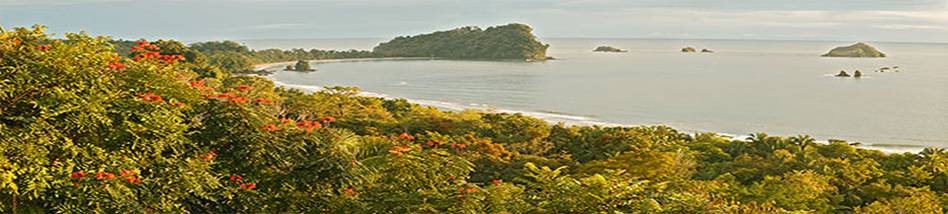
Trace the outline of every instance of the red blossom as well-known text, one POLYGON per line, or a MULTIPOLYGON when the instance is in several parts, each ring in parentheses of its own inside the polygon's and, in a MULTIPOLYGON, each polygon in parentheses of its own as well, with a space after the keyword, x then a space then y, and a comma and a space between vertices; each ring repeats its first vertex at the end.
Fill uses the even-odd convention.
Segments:
POLYGON ((405 139, 411 141, 413 141, 415 138, 407 133, 403 133, 398 137, 401 139, 405 139))
POLYGON ((132 176, 134 177, 129 177, 125 180, 129 183, 132 184, 139 184, 140 182, 140 178, 136 177, 132 176))
POLYGON ((120 171, 120 176, 123 177, 133 176, 137 174, 135 171, 131 170, 124 170, 120 171))
POLYGON ((109 69, 114 70, 121 70, 126 68, 127 67, 123 64, 118 62, 111 62, 109 65, 109 69))
POLYGON ((467 193, 474 193, 478 191, 477 189, 473 188, 468 188, 464 191, 467 193))
POLYGON ((255 101, 256 102, 260 104, 272 104, 272 101, 268 100, 264 98, 256 98, 255 101))
POLYGON ((40 46, 36 46, 36 49, 40 51, 47 51, 51 49, 52 47, 49 45, 38 45, 40 46))
POLYGON ((334 122, 337 120, 333 117, 324 117, 326 118, 322 118, 322 122, 326 122, 329 123, 334 122))
POLYGON ((345 193, 348 195, 352 196, 356 194, 356 191, 351 187, 347 187, 349 188, 345 189, 345 193))
POLYGON ((279 122, 282 123, 286 124, 292 122, 292 120, 285 118, 279 118, 279 122))
POLYGON ((173 105, 177 107, 184 107, 185 105, 184 103, 180 102, 176 102, 171 105, 173 105))
POLYGON ((312 131, 314 129, 318 129, 322 128, 322 124, 311 121, 299 121, 298 123, 297 121, 297 126, 304 129, 308 132, 312 131))
POLYGON ((72 173, 71 174, 71 178, 74 179, 86 177, 88 175, 84 172, 74 172, 72 173))
POLYGON ((150 50, 160 50, 160 48, 158 46, 151 44, 144 47, 150 50))
POLYGON ((156 95, 150 92, 148 93, 142 94, 138 94, 138 96, 142 99, 147 102, 161 102, 163 101, 162 97, 156 95))
POLYGON ((191 81, 190 83, 191 87, 197 88, 201 88, 206 87, 206 85, 204 81, 191 81))
POLYGON ((248 102, 248 99, 244 97, 235 97, 230 100, 231 103, 244 103, 248 102))
POLYGON ((256 184, 254 183, 245 183, 240 185, 241 188, 249 191, 250 190, 254 190, 252 189, 256 188, 256 184))
POLYGON ((206 161, 211 161, 215 158, 217 154, 215 152, 211 151, 209 152, 204 154, 199 157, 206 161))
POLYGON ((243 180, 242 176, 238 175, 231 175, 229 178, 230 181, 235 182, 241 182, 243 180))
POLYGON ((276 125, 272 124, 268 124, 261 127, 261 129, 272 132, 280 130, 278 129, 280 128, 276 125))
POLYGON ((114 174, 110 173, 103 172, 100 172, 96 173, 96 179, 101 180, 110 180, 114 178, 115 177, 114 174))
POLYGON ((439 146, 443 144, 442 142, 438 141, 430 141, 430 139, 427 143, 428 146, 439 146))
POLYGON ((221 99, 232 98, 236 97, 236 95, 228 93, 223 93, 215 95, 214 95, 217 99, 221 99))
POLYGON ((499 179, 495 179, 491 181, 494 184, 492 185, 499 186, 503 183, 503 180, 499 179))
POLYGON ((399 156, 401 156, 403 153, 411 150, 411 148, 407 146, 395 146, 389 150, 390 153, 399 156))
POLYGON ((136 51, 143 51, 144 49, 143 47, 139 46, 133 46, 131 49, 131 51, 135 52, 136 51))
POLYGON ((237 86, 235 89, 239 91, 243 91, 244 92, 249 91, 253 89, 253 87, 245 85, 239 85, 241 86, 237 86))

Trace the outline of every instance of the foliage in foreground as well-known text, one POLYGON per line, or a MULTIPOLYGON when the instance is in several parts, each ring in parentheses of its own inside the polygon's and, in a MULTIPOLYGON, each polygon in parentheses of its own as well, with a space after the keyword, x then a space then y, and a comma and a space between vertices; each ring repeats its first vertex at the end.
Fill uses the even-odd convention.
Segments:
POLYGON ((948 199, 948 152, 930 148, 919 154, 885 154, 878 151, 859 149, 839 140, 823 145, 806 136, 778 137, 757 134, 743 141, 706 133, 688 135, 667 127, 570 127, 520 115, 477 112, 446 112, 405 102, 355 96, 357 89, 336 87, 313 93, 277 88, 261 77, 200 74, 210 69, 188 55, 190 48, 175 49, 173 42, 137 42, 125 58, 114 52, 107 38, 68 33, 62 40, 53 40, 39 27, 0 34, 0 212, 49 213, 88 213, 165 212, 224 213, 266 212, 279 213, 597 213, 784 213, 789 212, 942 213, 948 199))

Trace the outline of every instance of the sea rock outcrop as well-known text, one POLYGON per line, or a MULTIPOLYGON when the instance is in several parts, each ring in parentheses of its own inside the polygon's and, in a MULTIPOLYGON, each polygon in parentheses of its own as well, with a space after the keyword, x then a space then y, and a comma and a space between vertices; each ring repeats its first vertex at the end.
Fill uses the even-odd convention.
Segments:
POLYGON ((874 47, 864 43, 860 42, 849 46, 835 48, 821 56, 826 57, 867 57, 871 58, 882 57, 886 57, 886 55, 874 47))

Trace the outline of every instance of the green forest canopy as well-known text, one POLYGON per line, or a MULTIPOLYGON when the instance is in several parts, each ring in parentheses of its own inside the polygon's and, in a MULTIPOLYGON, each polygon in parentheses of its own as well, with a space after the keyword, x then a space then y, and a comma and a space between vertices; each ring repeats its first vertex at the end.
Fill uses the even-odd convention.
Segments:
MULTIPOLYGON (((499 114, 479 111, 445 112, 397 100, 356 96, 357 88, 331 87, 311 94, 275 86, 265 78, 242 75, 180 55, 196 50, 173 41, 135 42, 128 57, 116 53, 107 37, 93 37, 83 34, 65 34, 63 39, 51 39, 40 26, 0 34, 0 212, 45 213, 117 213, 140 212, 175 213, 473 213, 767 213, 811 212, 820 213, 941 213, 948 202, 948 151, 929 148, 920 153, 889 154, 858 148, 838 139, 822 145, 807 136, 782 137, 756 134, 746 139, 732 139, 712 133, 686 134, 665 126, 609 127, 552 125, 542 120, 518 114, 499 114), (200 74, 208 69, 221 71, 217 76, 200 74)), ((252 52, 228 51, 251 57, 252 52)))
POLYGON ((374 52, 382 55, 406 57, 431 57, 465 59, 504 59, 527 60, 543 60, 547 59, 546 51, 550 45, 540 43, 532 33, 532 28, 524 24, 509 24, 505 25, 490 27, 485 30, 475 27, 464 27, 451 30, 413 36, 399 37, 380 44, 374 48, 374 52))

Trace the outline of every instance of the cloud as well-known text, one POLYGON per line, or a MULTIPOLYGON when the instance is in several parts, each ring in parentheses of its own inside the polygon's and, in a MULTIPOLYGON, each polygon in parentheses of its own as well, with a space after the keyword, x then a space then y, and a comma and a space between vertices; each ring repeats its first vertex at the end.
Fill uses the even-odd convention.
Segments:
POLYGON ((900 30, 935 30, 948 31, 948 27, 944 26, 924 25, 919 25, 899 24, 893 24, 889 25, 875 25, 874 27, 881 29, 900 30))

